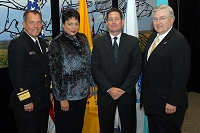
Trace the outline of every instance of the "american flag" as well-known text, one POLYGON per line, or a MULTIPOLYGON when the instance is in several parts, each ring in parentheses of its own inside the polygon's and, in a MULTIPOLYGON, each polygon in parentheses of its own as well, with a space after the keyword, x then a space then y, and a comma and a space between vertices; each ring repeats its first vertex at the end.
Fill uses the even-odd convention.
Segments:
MULTIPOLYGON (((54 112, 53 106, 52 104, 51 109, 49 113, 49 115, 48 126, 47 133, 55 133, 55 127, 54 112)), ((40 0, 28 0, 28 6, 27 10, 36 10, 41 11, 40 2, 40 0)), ((46 38, 45 37, 44 31, 43 28, 40 34, 41 39, 42 38, 46 38)))
MULTIPOLYGON (((41 11, 40 2, 41 4, 40 0, 28 0, 28 5, 27 10, 36 10, 41 11)), ((43 28, 40 34, 41 39, 42 38, 46 38, 45 37, 44 31, 43 28)))
POLYGON ((40 11, 40 0, 28 0, 28 8, 26 9, 31 10, 36 10, 40 11))

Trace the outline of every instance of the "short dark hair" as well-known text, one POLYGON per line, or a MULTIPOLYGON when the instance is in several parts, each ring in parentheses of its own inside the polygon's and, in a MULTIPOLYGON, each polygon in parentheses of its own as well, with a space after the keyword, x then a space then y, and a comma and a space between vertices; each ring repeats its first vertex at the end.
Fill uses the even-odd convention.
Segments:
POLYGON ((40 12, 37 10, 26 10, 23 15, 23 21, 25 22, 27 19, 27 17, 29 13, 33 13, 34 15, 38 14, 40 17, 42 21, 42 16, 41 12, 40 12))
POLYGON ((75 20, 76 18, 79 22, 80 24, 80 15, 78 11, 72 8, 67 8, 67 10, 66 8, 62 14, 62 23, 65 23, 65 21, 71 19, 69 18, 75 17, 75 20))
POLYGON ((108 22, 108 15, 112 12, 118 12, 120 14, 120 18, 123 19, 124 18, 122 13, 121 10, 120 10, 117 8, 112 8, 109 10, 108 11, 106 15, 106 19, 108 22))

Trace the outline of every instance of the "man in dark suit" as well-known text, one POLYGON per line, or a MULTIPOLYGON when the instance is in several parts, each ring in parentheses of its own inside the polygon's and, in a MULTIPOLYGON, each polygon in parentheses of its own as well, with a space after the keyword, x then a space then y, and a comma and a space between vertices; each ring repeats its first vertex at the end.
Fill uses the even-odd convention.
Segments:
POLYGON ((17 38, 11 41, 9 45, 8 51, 9 71, 11 80, 14 90, 11 95, 10 103, 10 107, 13 107, 18 133, 47 133, 48 121, 48 114, 50 106, 50 78, 48 60, 47 50, 47 46, 44 39, 38 37, 40 32, 41 32, 43 23, 41 13, 37 11, 33 10, 28 10, 30 11, 25 11, 23 18, 23 24, 24 30, 21 35, 17 38))
POLYGON ((190 70, 190 56, 191 54, 189 45, 185 37, 178 31, 173 27, 173 24, 175 19, 173 9, 169 6, 163 5, 154 8, 153 13, 153 26, 156 32, 153 32, 149 38, 146 48, 144 52, 143 65, 143 77, 142 92, 142 96, 145 112, 147 113, 148 119, 149 129, 150 133, 181 133, 180 129, 184 118, 185 111, 188 106, 188 99, 186 86, 188 81, 190 70))
POLYGON ((114 120, 116 108, 118 106, 119 113, 121 122, 121 129, 123 133, 131 133, 135 132, 136 124, 136 111, 135 107, 136 102, 135 85, 138 79, 141 72, 142 66, 141 52, 139 46, 139 40, 135 37, 122 33, 122 28, 124 24, 123 16, 120 10, 115 8, 111 8, 107 13, 107 19, 106 23, 109 33, 106 34, 94 40, 94 48, 92 54, 92 73, 96 82, 98 86, 98 112, 99 116, 100 128, 101 133, 114 133, 114 120), (118 50, 116 52, 115 48, 116 46, 118 50))

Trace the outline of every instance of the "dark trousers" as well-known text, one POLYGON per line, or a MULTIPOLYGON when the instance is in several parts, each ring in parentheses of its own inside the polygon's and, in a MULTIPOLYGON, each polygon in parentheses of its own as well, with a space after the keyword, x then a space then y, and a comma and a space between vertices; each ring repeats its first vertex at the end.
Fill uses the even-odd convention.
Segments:
POLYGON ((40 110, 42 111, 35 110, 31 112, 27 112, 23 110, 14 110, 14 114, 17 127, 18 133, 47 133, 48 124, 49 110, 40 110))
POLYGON ((56 133, 82 133, 82 130, 84 121, 84 117, 86 105, 87 98, 84 98, 84 99, 73 101, 69 101, 69 111, 62 111, 60 105, 60 101, 54 100, 55 118, 56 133))
MULTIPOLYGON (((117 100, 113 100, 113 101, 110 106, 106 107, 104 106, 98 105, 98 111, 99 119, 100 129, 101 133, 113 133, 114 131, 114 120, 115 116, 116 106, 118 106, 119 113, 121 124, 121 132, 124 133, 135 133, 136 131, 136 104, 134 99, 128 99, 131 100, 126 102, 130 104, 124 104, 120 98, 117 100)), ((132 95, 125 93, 126 94, 122 94, 126 97, 132 96, 132 95)))
POLYGON ((185 112, 180 112, 182 113, 177 113, 165 115, 153 115, 147 114, 148 118, 149 133, 181 133, 181 129, 180 131, 184 118, 185 112))

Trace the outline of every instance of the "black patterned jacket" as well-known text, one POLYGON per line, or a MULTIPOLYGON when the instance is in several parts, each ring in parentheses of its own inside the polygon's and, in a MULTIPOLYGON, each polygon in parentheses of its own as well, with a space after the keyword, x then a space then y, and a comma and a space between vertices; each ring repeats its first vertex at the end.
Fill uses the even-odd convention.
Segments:
POLYGON ((89 94, 90 88, 90 84, 94 84, 93 77, 92 79, 91 72, 91 52, 90 50, 88 41, 85 35, 81 33, 77 33, 75 38, 74 38, 70 35, 64 32, 61 33, 63 34, 61 34, 54 39, 51 43, 49 49, 49 58, 50 68, 52 79, 52 83, 53 87, 52 88, 55 99, 59 101, 63 100, 67 100, 71 101, 78 100, 85 98, 89 94))

